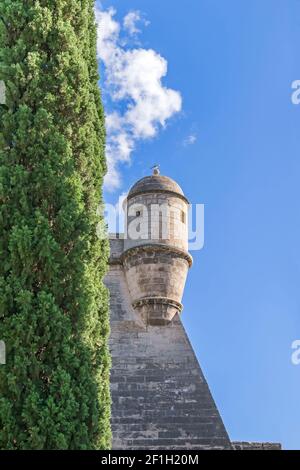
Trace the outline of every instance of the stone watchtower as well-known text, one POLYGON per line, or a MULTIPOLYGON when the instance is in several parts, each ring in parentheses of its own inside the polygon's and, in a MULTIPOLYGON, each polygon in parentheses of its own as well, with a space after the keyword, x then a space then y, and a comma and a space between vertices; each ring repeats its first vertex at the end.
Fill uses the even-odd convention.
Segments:
POLYGON ((192 259, 188 252, 188 235, 187 222, 188 202, 181 189, 174 181, 167 177, 159 175, 157 168, 154 174, 137 182, 130 190, 125 204, 126 208, 126 236, 124 242, 124 251, 122 257, 123 267, 132 301, 132 306, 148 325, 166 325, 171 322, 175 315, 181 312, 182 308, 181 301, 186 280, 188 270, 192 263, 192 259))
POLYGON ((188 271, 192 264, 192 258, 188 252, 188 201, 177 183, 168 177, 159 174, 159 169, 155 167, 153 175, 141 179, 130 190, 124 204, 126 219, 124 235, 116 234, 110 238, 111 254, 109 272, 105 280, 110 291, 111 329, 110 347, 112 359, 111 382, 113 449, 229 449, 233 447, 227 433, 180 319, 182 297, 188 271))
POLYGON ((188 271, 193 261, 188 252, 188 201, 177 183, 168 177, 160 175, 157 167, 152 175, 141 179, 130 190, 124 205, 126 220, 125 234, 112 237, 110 241, 111 247, 110 269, 106 279, 111 295, 111 340, 112 368, 111 377, 113 449, 212 448, 230 448, 230 441, 180 319, 182 297, 188 271))

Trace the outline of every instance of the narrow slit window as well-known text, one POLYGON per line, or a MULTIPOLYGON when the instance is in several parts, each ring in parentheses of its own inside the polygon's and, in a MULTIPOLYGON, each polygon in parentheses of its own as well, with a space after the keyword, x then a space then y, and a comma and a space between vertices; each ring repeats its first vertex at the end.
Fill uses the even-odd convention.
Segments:
POLYGON ((181 220, 184 225, 186 222, 186 215, 184 211, 181 211, 181 220))

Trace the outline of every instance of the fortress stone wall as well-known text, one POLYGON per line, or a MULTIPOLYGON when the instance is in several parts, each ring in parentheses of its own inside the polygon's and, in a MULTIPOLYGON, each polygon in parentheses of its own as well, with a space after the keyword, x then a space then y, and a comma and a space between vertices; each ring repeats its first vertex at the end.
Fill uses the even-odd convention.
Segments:
POLYGON ((192 258, 188 252, 188 202, 179 185, 169 178, 159 175, 157 168, 153 175, 143 178, 132 187, 125 202, 126 224, 124 236, 111 237, 110 269, 105 281, 110 293, 111 328, 110 347, 112 359, 111 382, 113 449, 237 449, 242 450, 280 448, 280 445, 239 442, 231 443, 224 425, 179 316, 183 307, 181 302, 188 271, 192 264, 192 258))
POLYGON ((117 262, 123 240, 111 240, 112 263, 106 282, 111 292, 111 339, 112 369, 111 378, 113 449, 209 449, 214 448, 221 449, 230 448, 230 441, 220 416, 179 317, 178 313, 169 325, 157 326, 147 325, 133 308, 122 265, 117 262))

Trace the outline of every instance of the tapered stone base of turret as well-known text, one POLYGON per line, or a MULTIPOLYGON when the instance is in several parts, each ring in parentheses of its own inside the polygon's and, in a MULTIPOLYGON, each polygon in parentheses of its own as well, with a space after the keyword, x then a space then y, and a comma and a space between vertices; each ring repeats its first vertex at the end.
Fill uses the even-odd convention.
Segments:
POLYGON ((151 297, 140 299, 133 303, 133 307, 139 314, 146 324, 153 325, 167 325, 172 321, 176 314, 181 313, 182 309, 182 304, 173 300, 167 298, 153 297, 151 297))
POLYGON ((168 246, 160 244, 144 244, 125 251, 120 258, 126 278, 129 291, 132 301, 132 306, 140 315, 146 324, 153 325, 168 325, 175 315, 181 313, 183 307, 181 301, 187 276, 188 270, 192 263, 192 257, 185 251, 172 246, 168 246))

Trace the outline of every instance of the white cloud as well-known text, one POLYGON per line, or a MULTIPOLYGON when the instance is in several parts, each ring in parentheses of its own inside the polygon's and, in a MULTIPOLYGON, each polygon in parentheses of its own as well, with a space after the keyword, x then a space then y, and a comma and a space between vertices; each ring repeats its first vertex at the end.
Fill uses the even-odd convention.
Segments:
MULTIPOLYGON (((126 48, 120 37, 122 29, 120 23, 115 20, 116 9, 101 10, 97 7, 96 16, 98 27, 98 40, 97 45, 98 57, 103 63, 105 67, 104 93, 108 93, 113 103, 119 110, 114 110, 106 115, 107 137, 107 155, 109 171, 105 181, 107 189, 114 190, 120 186, 120 176, 118 167, 121 162, 130 162, 136 143, 140 140, 154 137, 158 132, 160 128, 165 126, 168 119, 181 110, 182 102, 180 93, 164 86, 162 80, 167 74, 167 61, 153 49, 133 48, 126 48)), ((129 36, 139 33, 136 23, 141 20, 141 14, 136 11, 127 13, 123 21, 123 28, 129 36)))
POLYGON ((123 22, 124 29, 127 30, 130 35, 135 35, 140 33, 141 31, 137 26, 137 24, 142 22, 146 27, 149 23, 142 18, 140 11, 135 10, 137 11, 131 11, 124 17, 123 22))
POLYGON ((183 143, 185 147, 186 146, 187 146, 195 144, 197 140, 197 135, 195 134, 190 134, 184 141, 183 143))

